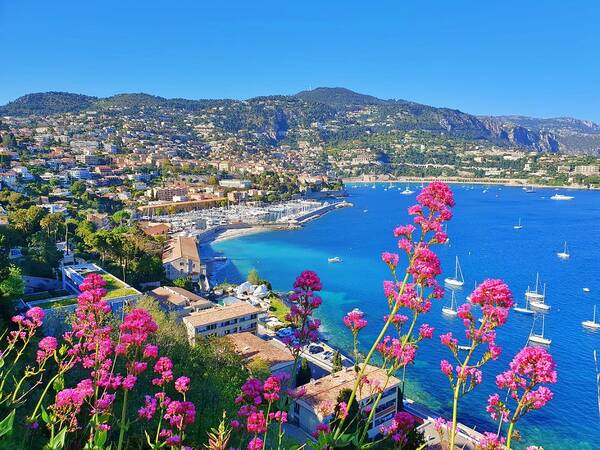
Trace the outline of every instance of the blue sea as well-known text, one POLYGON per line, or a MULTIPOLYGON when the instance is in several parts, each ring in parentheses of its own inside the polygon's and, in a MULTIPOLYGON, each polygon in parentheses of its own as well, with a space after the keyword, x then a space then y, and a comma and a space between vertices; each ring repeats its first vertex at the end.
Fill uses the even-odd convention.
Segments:
MULTIPOLYGON (((543 445, 545 449, 600 449, 600 420, 593 350, 600 350, 600 334, 584 330, 580 322, 592 318, 594 302, 600 306, 600 192, 578 190, 561 193, 575 196, 572 201, 554 201, 549 198, 558 191, 543 188, 532 194, 515 187, 453 185, 456 202, 454 218, 448 225, 449 245, 436 247, 443 264, 444 273, 441 278, 454 275, 455 255, 459 256, 465 279, 464 289, 457 292, 457 303, 463 303, 475 284, 487 278, 502 278, 509 284, 517 301, 523 304, 523 295, 528 286, 534 286, 537 271, 547 287, 546 301, 553 307, 545 317, 545 336, 553 340, 549 349, 557 362, 559 381, 553 388, 556 396, 544 409, 527 414, 518 425, 527 445, 543 445), (564 240, 568 242, 571 259, 561 260, 556 255, 563 247, 564 240), (518 231, 513 228, 520 218, 523 228, 518 231)), ((399 194, 404 185, 378 184, 375 189, 370 185, 349 186, 349 200, 355 207, 334 211, 298 230, 259 234, 213 244, 212 251, 227 256, 230 261, 218 274, 219 280, 242 281, 250 268, 256 268, 261 276, 271 281, 276 290, 289 290, 297 274, 306 268, 318 272, 324 285, 323 302, 319 315, 331 344, 350 350, 351 338, 342 323, 342 315, 356 307, 365 312, 369 325, 361 334, 361 348, 366 350, 380 329, 387 306, 382 290, 382 282, 389 277, 388 269, 380 260, 381 251, 397 251, 393 228, 410 220, 406 208, 415 202, 415 197, 399 194), (329 264, 327 258, 340 255, 342 264, 329 264)), ((436 328, 436 337, 422 345, 418 352, 416 364, 406 370, 407 396, 421 402, 440 415, 451 416, 451 394, 447 379, 439 371, 439 360, 451 356, 439 343, 438 335, 449 330, 462 336, 461 320, 443 317, 440 309, 450 301, 450 295, 435 304, 424 320, 436 328)), ((485 413, 486 398, 496 391, 494 380, 496 374, 504 370, 514 354, 525 345, 533 325, 539 333, 542 319, 511 312, 507 325, 498 331, 498 342, 503 348, 503 356, 497 361, 488 363, 484 369, 484 383, 462 400, 459 406, 459 420, 480 430, 494 431, 496 426, 485 413)))

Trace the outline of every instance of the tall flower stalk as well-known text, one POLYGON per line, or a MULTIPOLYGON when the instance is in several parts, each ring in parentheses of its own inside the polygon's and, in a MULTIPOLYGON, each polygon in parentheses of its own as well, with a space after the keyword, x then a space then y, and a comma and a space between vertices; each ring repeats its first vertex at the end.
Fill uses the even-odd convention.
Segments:
POLYGON ((458 407, 460 398, 470 392, 483 381, 481 367, 490 360, 495 360, 501 355, 501 349, 496 343, 496 329, 506 323, 509 311, 513 303, 512 295, 507 285, 500 280, 488 279, 479 285, 469 297, 469 301, 459 307, 458 316, 462 319, 465 330, 465 336, 469 342, 466 346, 466 354, 462 359, 459 350, 458 340, 449 332, 440 336, 441 343, 450 350, 457 365, 453 366, 448 360, 442 360, 440 364, 441 370, 447 377, 451 385, 453 397, 452 421, 448 430, 449 448, 454 449, 458 419, 458 407), (475 317, 472 311, 476 305, 481 307, 483 315, 479 322, 475 317), (488 346, 482 355, 475 351, 483 345, 488 346))
POLYGON ((543 384, 553 384, 557 382, 556 366, 552 357, 544 348, 536 347, 524 347, 512 360, 509 365, 509 369, 496 377, 496 384, 499 389, 508 390, 507 400, 502 401, 499 394, 494 394, 489 397, 486 409, 492 418, 499 421, 500 425, 497 435, 500 435, 501 424, 508 421, 509 425, 505 441, 507 450, 511 448, 515 424, 528 412, 542 408, 553 398, 553 392, 543 384), (516 404, 514 411, 509 410, 508 399, 512 399, 516 404))
MULTIPOLYGON (((357 395, 365 381, 365 373, 376 352, 380 353, 383 359, 381 367, 385 372, 385 380, 376 397, 368 406, 365 422, 360 434, 360 443, 364 442, 378 405, 392 376, 400 369, 413 362, 419 341, 432 336, 434 329, 425 324, 420 327, 418 335, 414 334, 419 317, 431 309, 431 300, 443 298, 443 290, 435 279, 441 272, 439 257, 430 249, 433 245, 447 243, 447 237, 442 225, 453 217, 450 208, 455 205, 453 195, 446 183, 434 182, 423 189, 417 197, 418 203, 408 209, 408 213, 413 216, 413 224, 396 227, 393 234, 398 239, 398 247, 405 252, 407 264, 405 274, 401 282, 396 275, 401 256, 395 253, 386 252, 382 254, 382 259, 390 269, 392 280, 384 282, 384 293, 388 303, 389 313, 384 319, 384 324, 361 364, 349 399, 346 406, 350 408, 357 399, 357 395), (405 327, 408 317, 398 312, 402 309, 409 311, 412 317, 407 328, 405 327), (386 335, 391 326, 397 337, 386 335), (415 225, 421 229, 417 234, 415 225)), ((346 417, 342 416, 332 432, 332 442, 335 443, 344 434, 346 417)))

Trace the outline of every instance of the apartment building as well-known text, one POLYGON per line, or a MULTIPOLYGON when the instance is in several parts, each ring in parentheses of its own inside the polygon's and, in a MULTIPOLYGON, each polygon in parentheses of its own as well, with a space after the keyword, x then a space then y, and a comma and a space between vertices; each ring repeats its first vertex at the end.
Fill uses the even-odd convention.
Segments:
POLYGON ((182 319, 188 333, 189 339, 193 342, 196 337, 216 335, 214 336, 222 336, 243 332, 256 333, 258 321, 258 315, 263 311, 247 302, 241 302, 230 305, 218 307, 190 314, 182 319))

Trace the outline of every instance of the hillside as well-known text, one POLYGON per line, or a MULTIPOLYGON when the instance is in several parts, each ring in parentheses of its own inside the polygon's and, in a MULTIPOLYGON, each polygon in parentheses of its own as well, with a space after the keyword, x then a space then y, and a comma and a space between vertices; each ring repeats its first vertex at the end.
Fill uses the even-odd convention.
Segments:
POLYGON ((435 107, 403 100, 386 100, 354 92, 348 89, 321 87, 289 96, 276 95, 252 98, 245 101, 221 99, 208 100, 170 99, 143 93, 119 94, 105 98, 59 92, 29 94, 0 107, 0 115, 47 115, 88 110, 97 110, 117 114, 121 111, 133 112, 143 110, 145 114, 158 114, 165 108, 201 115, 214 108, 220 110, 215 119, 215 126, 232 133, 245 130, 266 136, 265 144, 274 145, 295 132, 320 124, 320 136, 324 141, 356 138, 367 133, 389 133, 393 131, 421 130, 474 141, 484 140, 497 144, 544 152, 558 152, 600 154, 600 126, 592 122, 569 118, 540 119, 521 116, 477 116, 452 109, 435 107))
POLYGON ((9 115, 20 116, 36 114, 39 115, 45 115, 70 112, 78 112, 88 108, 98 99, 95 97, 63 92, 47 92, 45 93, 34 93, 23 96, 1 107, 0 108, 0 115, 9 115))

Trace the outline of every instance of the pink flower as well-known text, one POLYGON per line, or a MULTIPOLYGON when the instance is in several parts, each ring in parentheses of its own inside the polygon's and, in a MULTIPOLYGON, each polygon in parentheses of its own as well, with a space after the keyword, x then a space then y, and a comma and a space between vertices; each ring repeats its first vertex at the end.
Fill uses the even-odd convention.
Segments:
POLYGON ((168 371, 172 370, 173 366, 173 364, 169 357, 160 357, 154 366, 154 371, 159 374, 168 371))
POLYGON ((156 411, 157 407, 157 400, 149 395, 145 395, 145 406, 140 408, 138 411, 138 416, 141 418, 148 420, 148 421, 152 419, 156 411))
POLYGON ((143 353, 143 357, 147 359, 156 359, 158 356, 158 347, 155 345, 147 344, 144 349, 143 353))
POLYGON ((513 305, 513 299, 511 291, 508 287, 502 280, 494 279, 487 279, 476 287, 469 298, 471 303, 480 305, 483 307, 488 306, 492 307, 511 308, 513 305))
POLYGON ((196 412, 194 404, 188 401, 171 401, 167 406, 166 411, 164 415, 164 419, 168 420, 171 426, 179 431, 183 431, 185 427, 194 423, 196 416, 196 412))
POLYGON ((421 339, 428 339, 432 338, 434 330, 434 328, 427 324, 422 324, 419 330, 419 335, 421 339))
POLYGON ((383 252, 381 257, 383 262, 387 264, 391 267, 394 268, 396 267, 399 261, 399 255, 395 253, 385 252, 383 252))
POLYGON ((269 402, 271 402, 279 400, 279 395, 281 388, 281 377, 274 375, 270 375, 265 381, 263 386, 264 394, 264 398, 269 402))
POLYGON ((408 225, 399 226, 394 229, 394 236, 397 237, 405 236, 409 238, 410 238, 412 234, 415 230, 415 228, 412 224, 408 224, 408 225))
POLYGON ((47 336, 40 341, 38 345, 38 350, 36 354, 36 361, 40 364, 53 354, 56 349, 58 345, 58 342, 56 338, 51 336, 47 336))
POLYGON ((363 328, 367 326, 367 322, 364 318, 364 313, 358 309, 354 309, 354 310, 346 314, 343 319, 344 325, 351 330, 353 334, 357 333, 363 328))
POLYGON ((250 441, 248 445, 247 450, 260 450, 263 448, 263 444, 264 444, 262 439, 258 437, 255 437, 250 441))
POLYGON ((175 388, 178 392, 182 394, 188 391, 189 389, 190 382, 190 378, 189 378, 185 376, 180 376, 182 377, 177 378, 175 382, 175 388))
POLYGON ((485 432, 479 442, 481 450, 503 450, 504 448, 505 438, 497 436, 495 433, 485 432))
POLYGON ((264 433, 266 430, 266 420, 263 411, 257 411, 259 412, 254 412, 249 415, 247 421, 247 431, 250 433, 264 433))
POLYGON ((126 390, 131 391, 135 386, 137 379, 137 377, 133 375, 128 375, 123 379, 122 386, 124 390, 126 390))
POLYGON ((449 332, 444 334, 440 335, 440 340, 443 346, 444 345, 452 348, 457 346, 458 342, 453 336, 452 332, 449 332))
POLYGON ((443 360, 440 362, 441 370, 444 374, 450 378, 453 374, 453 368, 451 364, 446 360, 443 360))

